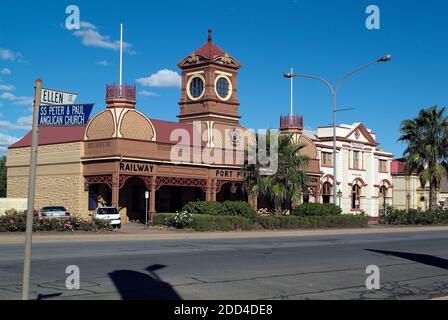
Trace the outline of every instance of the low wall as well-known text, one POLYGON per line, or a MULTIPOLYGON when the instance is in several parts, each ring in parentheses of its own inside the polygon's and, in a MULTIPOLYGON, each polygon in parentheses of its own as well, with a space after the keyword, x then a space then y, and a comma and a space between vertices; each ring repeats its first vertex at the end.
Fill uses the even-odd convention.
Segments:
POLYGON ((20 212, 21 211, 25 211, 27 208, 27 199, 25 198, 0 198, 0 216, 4 214, 6 210, 11 209, 15 209, 20 212))

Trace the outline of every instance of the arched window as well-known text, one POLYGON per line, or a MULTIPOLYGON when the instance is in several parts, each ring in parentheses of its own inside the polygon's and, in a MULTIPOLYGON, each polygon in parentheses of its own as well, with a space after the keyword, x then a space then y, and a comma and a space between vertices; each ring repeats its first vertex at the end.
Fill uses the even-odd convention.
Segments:
POLYGON ((352 188, 352 209, 355 210, 359 210, 360 208, 360 204, 361 188, 359 185, 355 184, 352 188))
POLYGON ((388 189, 386 186, 381 186, 379 190, 379 199, 380 201, 379 205, 382 210, 386 209, 385 208, 387 203, 385 202, 387 201, 388 189))
POLYGON ((330 203, 330 201, 332 193, 332 187, 331 183, 327 182, 325 182, 322 187, 322 193, 323 203, 330 203))

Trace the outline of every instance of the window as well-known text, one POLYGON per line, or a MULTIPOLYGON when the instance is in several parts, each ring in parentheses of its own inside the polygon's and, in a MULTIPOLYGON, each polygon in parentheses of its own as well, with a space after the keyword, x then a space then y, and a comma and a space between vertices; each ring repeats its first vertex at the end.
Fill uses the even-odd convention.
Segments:
POLYGON ((229 82, 226 78, 222 77, 219 77, 216 84, 216 89, 218 94, 222 99, 226 99, 228 97, 229 93, 229 82))
POLYGON ((381 186, 379 191, 380 209, 384 211, 384 210, 386 206, 386 202, 387 198, 388 190, 386 186, 381 186))
POLYGON ((198 99, 203 95, 204 89, 204 82, 201 77, 197 76, 192 78, 191 78, 188 83, 188 94, 191 99, 196 100, 194 99, 198 99))
POLYGON ((356 185, 355 184, 352 188, 352 210, 359 210, 360 208, 360 200, 361 190, 360 186, 356 185))
POLYGON ((331 153, 326 152, 322 152, 322 166, 331 167, 333 164, 333 154, 331 153))
POLYGON ((379 160, 379 172, 384 173, 388 173, 387 166, 387 160, 379 160))
POLYGON ((329 182, 325 182, 322 187, 323 189, 322 195, 323 201, 323 203, 330 203, 330 201, 332 193, 332 186, 329 182))
POLYGON ((362 169, 361 154, 362 153, 358 151, 354 151, 353 154, 353 169, 358 169, 356 170, 362 169))

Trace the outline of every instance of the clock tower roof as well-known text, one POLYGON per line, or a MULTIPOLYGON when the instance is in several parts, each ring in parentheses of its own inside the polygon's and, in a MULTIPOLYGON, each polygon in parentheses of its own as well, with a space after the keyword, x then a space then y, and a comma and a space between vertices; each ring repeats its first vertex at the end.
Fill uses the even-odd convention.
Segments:
POLYGON ((207 42, 199 48, 191 53, 189 56, 183 59, 177 65, 181 68, 204 63, 215 62, 219 64, 225 64, 229 66, 233 65, 234 68, 240 68, 241 66, 235 59, 231 57, 223 50, 214 43, 212 37, 212 29, 208 29, 208 35, 207 42))

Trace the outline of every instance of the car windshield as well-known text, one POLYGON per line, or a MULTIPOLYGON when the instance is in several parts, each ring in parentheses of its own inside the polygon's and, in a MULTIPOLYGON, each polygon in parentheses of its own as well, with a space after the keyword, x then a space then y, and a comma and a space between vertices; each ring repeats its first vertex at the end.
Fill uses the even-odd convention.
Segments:
POLYGON ((46 207, 41 211, 46 212, 54 212, 65 211, 67 210, 63 207, 46 207))
POLYGON ((98 215, 105 215, 118 214, 118 212, 116 208, 99 208, 97 212, 98 215))

